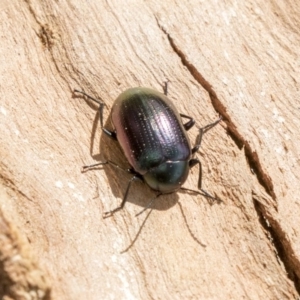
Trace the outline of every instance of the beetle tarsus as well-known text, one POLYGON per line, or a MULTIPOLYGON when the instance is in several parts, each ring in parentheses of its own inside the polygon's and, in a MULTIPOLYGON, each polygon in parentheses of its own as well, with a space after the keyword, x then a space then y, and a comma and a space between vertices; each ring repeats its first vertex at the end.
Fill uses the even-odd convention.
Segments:
POLYGON ((103 214, 103 218, 107 218, 112 216, 113 214, 123 208, 121 207, 119 207, 111 211, 104 212, 103 214))
POLYGON ((197 126, 199 130, 199 135, 197 137, 196 142, 196 146, 192 148, 192 154, 196 153, 199 149, 201 145, 203 135, 208 131, 218 124, 222 119, 222 116, 220 116, 219 119, 214 122, 207 125, 201 128, 200 128, 197 126))
POLYGON ((116 132, 111 131, 105 128, 104 129, 103 120, 103 113, 104 107, 106 104, 95 98, 89 95, 83 91, 80 91, 76 89, 74 89, 74 93, 79 93, 83 95, 89 99, 99 104, 99 108, 98 108, 100 120, 100 125, 105 134, 109 136, 111 138, 117 141, 116 132))
POLYGON ((104 161, 106 162, 102 162, 90 165, 86 165, 82 167, 82 173, 87 171, 92 168, 102 165, 108 164, 110 162, 108 161, 104 161))
POLYGON ((80 91, 76 89, 74 89, 74 93, 78 93, 82 94, 88 98, 89 99, 101 105, 105 106, 105 103, 104 103, 97 99, 89 95, 83 91, 80 91))
POLYGON ((129 190, 133 181, 140 180, 142 179, 138 176, 140 175, 138 174, 132 177, 128 183, 125 194, 121 203, 118 207, 110 211, 106 212, 104 212, 103 217, 106 218, 111 216, 116 212, 122 209, 123 209, 124 206, 127 200, 127 195, 128 197, 129 190))
POLYGON ((218 203, 223 202, 219 197, 215 197, 209 194, 209 193, 202 189, 200 189, 200 191, 190 189, 183 187, 180 188, 180 189, 185 191, 195 193, 203 196, 207 198, 210 204, 214 204, 216 202, 218 203))
POLYGON ((165 96, 169 95, 168 94, 168 83, 171 82, 167 79, 168 80, 164 82, 163 91, 165 96))
POLYGON ((219 197, 215 197, 209 194, 208 192, 201 188, 202 189, 200 189, 203 194, 201 194, 207 198, 212 200, 212 203, 216 202, 215 201, 219 203, 222 202, 223 202, 219 197))
POLYGON ((203 134, 210 130, 211 129, 215 126, 222 120, 222 116, 220 116, 216 121, 205 126, 201 128, 198 129, 200 130, 204 133, 203 134))

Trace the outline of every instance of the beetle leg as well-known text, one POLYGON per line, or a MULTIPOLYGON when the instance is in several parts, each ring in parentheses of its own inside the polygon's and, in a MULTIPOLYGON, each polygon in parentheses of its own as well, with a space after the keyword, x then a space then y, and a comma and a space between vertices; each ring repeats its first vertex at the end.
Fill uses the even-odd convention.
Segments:
POLYGON ((212 128, 216 125, 222 120, 222 116, 220 116, 216 121, 205 126, 201 128, 198 128, 203 131, 203 134, 210 130, 212 128))
POLYGON ((84 172, 88 170, 89 169, 91 169, 98 166, 103 165, 109 164, 115 167, 131 174, 133 174, 137 176, 137 173, 133 170, 135 169, 130 168, 126 169, 120 167, 120 166, 113 162, 109 160, 102 162, 100 162, 95 164, 83 166, 82 168, 82 172, 84 172))
POLYGON ((85 96, 89 99, 99 104, 99 108, 98 109, 100 118, 100 122, 101 128, 105 134, 109 136, 111 138, 115 140, 117 140, 116 133, 115 131, 111 131, 107 129, 103 126, 103 111, 105 104, 106 103, 103 103, 97 99, 94 98, 85 93, 86 92, 80 91, 75 89, 74 92, 83 94, 85 96))
POLYGON ((113 139, 116 140, 117 140, 116 132, 115 131, 111 131, 103 127, 102 128, 103 132, 108 136, 113 139))
POLYGON ((222 120, 222 115, 218 120, 205 126, 201 128, 199 128, 199 135, 197 137, 196 142, 196 146, 192 148, 192 154, 193 154, 198 151, 201 145, 202 139, 203 134, 210 130, 211 129, 215 126, 222 120))
POLYGON ((191 159, 189 162, 189 167, 191 168, 198 164, 199 164, 199 170, 198 185, 198 189, 202 190, 201 189, 202 185, 202 165, 200 161, 201 160, 195 159, 191 159))
POLYGON ((185 118, 189 119, 189 121, 185 123, 183 123, 183 125, 186 131, 187 131, 192 128, 195 124, 195 120, 192 117, 182 114, 179 115, 183 118, 185 118))
POLYGON ((102 162, 90 165, 86 165, 82 167, 82 173, 88 170, 89 169, 102 165, 108 164, 108 162, 106 161, 104 162, 102 162))
POLYGON ((167 96, 168 94, 168 85, 169 81, 168 79, 165 83, 164 81, 164 88, 163 86, 164 95, 167 96))
MULTIPOLYGON (((180 114, 181 117, 189 119, 189 121, 188 122, 183 124, 184 127, 186 131, 187 131, 194 126, 195 122, 195 120, 193 118, 183 114, 180 114)), ((164 88, 163 86, 164 95, 167 96, 168 94, 168 87, 169 81, 168 79, 165 83, 164 81, 164 88)))
POLYGON ((82 167, 82 172, 86 171, 87 170, 98 166, 103 165, 109 164, 117 168, 134 175, 130 180, 127 187, 124 197, 120 206, 113 210, 112 211, 104 212, 103 217, 105 218, 110 216, 116 212, 116 211, 121 210, 124 206, 127 199, 128 193, 132 182, 138 180, 143 180, 140 174, 136 173, 133 168, 131 168, 125 169, 120 167, 120 166, 113 162, 109 160, 107 160, 107 161, 94 164, 85 166, 82 167))
MULTIPOLYGON (((208 192, 203 189, 202 188, 202 166, 201 162, 197 159, 191 159, 189 162, 189 164, 190 168, 191 168, 198 164, 199 166, 199 173, 198 184, 198 188, 202 193, 202 195, 214 201, 219 201, 217 202, 223 201, 218 198, 214 197, 208 193, 208 192)), ((199 193, 199 192, 182 187, 181 189, 185 190, 199 193)))
POLYGON ((111 216, 116 212, 122 209, 124 206, 127 200, 128 193, 132 182, 137 180, 141 180, 141 179, 138 175, 134 175, 130 180, 127 187, 125 194, 121 203, 121 205, 114 209, 110 211, 106 212, 104 212, 103 217, 106 218, 111 216))

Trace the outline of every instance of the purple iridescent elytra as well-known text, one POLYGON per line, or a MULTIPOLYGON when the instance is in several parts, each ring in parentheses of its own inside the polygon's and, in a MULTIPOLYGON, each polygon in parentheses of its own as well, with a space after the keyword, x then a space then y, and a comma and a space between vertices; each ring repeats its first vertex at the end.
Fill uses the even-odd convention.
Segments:
POLYGON ((188 175, 189 167, 189 162, 192 155, 190 142, 182 123, 181 118, 175 107, 165 95, 154 90, 146 88, 131 88, 122 93, 116 100, 112 108, 111 116, 113 125, 116 132, 117 139, 128 161, 137 173, 141 174, 148 185, 155 190, 165 193, 172 192, 179 188, 185 181, 188 175))

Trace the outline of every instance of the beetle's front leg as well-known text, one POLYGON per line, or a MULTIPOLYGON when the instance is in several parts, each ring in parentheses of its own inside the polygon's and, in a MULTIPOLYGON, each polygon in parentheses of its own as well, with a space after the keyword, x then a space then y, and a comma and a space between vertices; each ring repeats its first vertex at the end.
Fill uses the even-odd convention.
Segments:
POLYGON ((201 145, 202 139, 203 134, 210 130, 211 129, 215 126, 222 120, 222 116, 220 116, 218 120, 205 126, 201 128, 199 128, 199 135, 197 137, 196 142, 196 146, 192 148, 192 154, 193 154, 198 151, 201 145))
MULTIPOLYGON (((202 188, 202 165, 200 161, 201 160, 195 159, 191 159, 189 162, 189 167, 191 168, 196 165, 198 164, 199 166, 199 171, 198 184, 198 188, 202 193, 202 195, 214 201, 222 202, 222 200, 217 197, 217 198, 211 195, 206 191, 202 188)), ((190 191, 191 191, 193 190, 185 189, 187 188, 182 188, 182 189, 190 191)), ((197 191, 192 191, 194 192, 196 192, 197 191)))

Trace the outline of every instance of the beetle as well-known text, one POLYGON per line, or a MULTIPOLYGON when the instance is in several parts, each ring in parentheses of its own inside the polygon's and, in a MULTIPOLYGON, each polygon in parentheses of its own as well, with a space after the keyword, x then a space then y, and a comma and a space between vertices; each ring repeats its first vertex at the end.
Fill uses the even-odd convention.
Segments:
MULTIPOLYGON (((176 108, 167 96, 167 81, 164 88, 164 94, 150 88, 140 87, 131 88, 120 94, 113 104, 111 111, 111 119, 113 127, 113 131, 109 130, 103 126, 103 109, 105 104, 82 91, 74 90, 75 93, 79 93, 85 96, 89 99, 99 104, 100 125, 104 133, 114 140, 118 141, 131 168, 124 170, 133 175, 129 181, 121 204, 116 208, 110 211, 104 213, 104 217, 110 216, 117 211, 123 208, 126 202, 131 183, 136 180, 142 180, 152 189, 159 192, 157 197, 163 194, 172 193, 179 189, 190 190, 182 187, 188 176, 189 169, 198 164, 199 170, 198 188, 204 196, 213 200, 221 200, 213 197, 202 188, 202 167, 201 163, 198 159, 193 157, 200 147, 203 134, 215 126, 221 121, 222 117, 214 122, 199 129, 196 145, 192 149, 191 147, 187 131, 195 125, 195 120, 187 115, 179 113, 176 108), (186 119, 185 123, 182 122, 181 118, 186 119)), ((117 164, 109 160, 99 163, 83 167, 83 171, 96 166, 108 164, 120 168, 117 164)))

